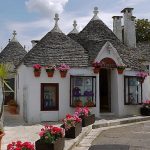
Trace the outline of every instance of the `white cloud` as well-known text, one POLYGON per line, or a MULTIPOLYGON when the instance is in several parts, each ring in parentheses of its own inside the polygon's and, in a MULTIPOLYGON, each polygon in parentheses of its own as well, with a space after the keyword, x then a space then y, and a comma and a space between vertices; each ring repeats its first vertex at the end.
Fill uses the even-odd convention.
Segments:
POLYGON ((122 5, 127 6, 134 6, 144 2, 148 1, 150 0, 122 0, 120 1, 122 5))
POLYGON ((56 13, 60 13, 59 14, 63 12, 65 6, 69 0, 26 0, 26 2, 25 3, 29 11, 33 12, 37 12, 47 17, 52 16, 56 13))

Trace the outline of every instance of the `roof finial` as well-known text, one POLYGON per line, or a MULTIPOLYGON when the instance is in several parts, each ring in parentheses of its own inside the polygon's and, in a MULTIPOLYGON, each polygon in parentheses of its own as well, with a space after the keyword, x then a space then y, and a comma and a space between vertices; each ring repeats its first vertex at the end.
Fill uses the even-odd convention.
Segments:
POLYGON ((94 7, 94 12, 93 10, 94 16, 92 19, 93 20, 99 20, 99 17, 97 16, 99 12, 98 9, 98 7, 94 7))
POLYGON ((56 12, 55 16, 54 21, 55 19, 55 25, 53 29, 52 28, 51 32, 57 32, 62 33, 62 32, 59 27, 58 25, 59 17, 59 16, 56 12))
POLYGON ((77 23, 76 20, 74 20, 73 25, 74 29, 68 34, 78 34, 79 32, 76 27, 77 27, 77 23))
POLYGON ((14 30, 12 34, 13 34, 13 37, 11 41, 14 41, 12 42, 17 41, 16 38, 17 32, 14 30))

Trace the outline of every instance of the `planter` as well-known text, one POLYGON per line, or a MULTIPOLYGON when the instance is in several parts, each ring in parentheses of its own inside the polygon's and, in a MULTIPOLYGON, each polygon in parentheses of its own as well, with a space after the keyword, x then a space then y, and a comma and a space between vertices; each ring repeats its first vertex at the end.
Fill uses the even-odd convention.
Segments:
POLYGON ((53 77, 54 71, 49 71, 51 72, 47 72, 47 76, 49 77, 53 77))
POLYGON ((100 72, 100 68, 94 68, 93 70, 95 74, 101 73, 100 72))
POLYGON ((88 116, 80 116, 80 117, 82 120, 82 127, 85 127, 94 123, 95 121, 95 114, 92 114, 88 116))
POLYGON ((8 105, 9 112, 12 114, 17 114, 17 106, 8 105))
POLYGON ((61 78, 65 78, 67 74, 67 71, 60 71, 61 78))
POLYGON ((118 73, 119 74, 123 74, 124 69, 117 69, 118 73))
POLYGON ((36 77, 40 77, 41 71, 34 71, 34 76, 36 77))
POLYGON ((35 144, 36 150, 63 150, 64 148, 65 142, 64 138, 60 138, 53 143, 44 143, 43 141, 39 140, 35 142, 35 144))
POLYGON ((82 106, 82 101, 80 102, 75 102, 75 106, 78 107, 82 107, 83 105, 82 106))
MULTIPOLYGON (((66 130, 65 131, 65 138, 75 138, 81 133, 82 129, 82 123, 80 122, 81 123, 77 123, 75 127, 71 127, 70 129, 66 130)), ((64 125, 61 126, 64 128, 64 125)))
POLYGON ((150 116, 150 107, 146 108, 148 107, 141 107, 140 109, 141 115, 148 116, 150 116))
POLYGON ((6 133, 4 133, 0 131, 0 150, 1 150, 1 143, 2 139, 5 134, 6 133))

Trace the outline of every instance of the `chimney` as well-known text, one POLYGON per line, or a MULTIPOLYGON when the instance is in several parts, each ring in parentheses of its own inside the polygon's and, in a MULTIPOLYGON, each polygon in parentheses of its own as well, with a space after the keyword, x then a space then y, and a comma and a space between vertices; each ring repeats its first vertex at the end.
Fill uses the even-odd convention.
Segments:
POLYGON ((133 16, 132 15, 133 8, 125 8, 120 12, 124 14, 124 44, 131 48, 136 48, 136 37, 135 22, 135 17, 133 16))
POLYGON ((37 40, 33 40, 31 41, 32 45, 32 49, 39 41, 37 40))
POLYGON ((113 31, 114 33, 121 42, 122 40, 122 23, 121 22, 122 16, 114 16, 112 17, 113 19, 113 31))

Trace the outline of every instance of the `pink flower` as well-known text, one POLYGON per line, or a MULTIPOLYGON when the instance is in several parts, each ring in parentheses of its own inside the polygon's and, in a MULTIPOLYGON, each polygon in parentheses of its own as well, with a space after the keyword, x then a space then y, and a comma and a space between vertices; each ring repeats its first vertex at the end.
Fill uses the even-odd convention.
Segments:
POLYGON ((69 65, 63 64, 61 64, 57 69, 61 71, 66 71, 70 69, 69 65))

